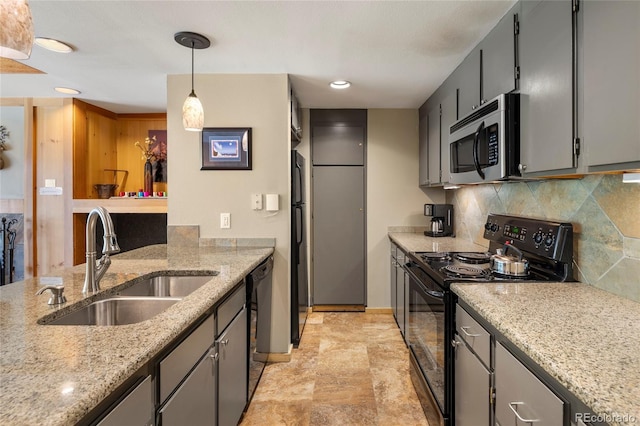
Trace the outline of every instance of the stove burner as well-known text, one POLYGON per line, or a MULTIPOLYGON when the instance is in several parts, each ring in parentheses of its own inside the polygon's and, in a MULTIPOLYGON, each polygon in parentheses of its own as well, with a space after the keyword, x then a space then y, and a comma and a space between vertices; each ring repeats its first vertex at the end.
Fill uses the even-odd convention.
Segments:
POLYGON ((449 265, 442 268, 442 269, 447 275, 452 276, 459 278, 483 278, 488 279, 490 275, 486 270, 477 267, 460 265, 449 265))
POLYGON ((449 254, 445 252, 429 252, 425 253, 421 253, 420 255, 423 260, 428 262, 429 261, 444 261, 449 259, 449 254))
POLYGON ((471 264, 478 264, 489 263, 490 259, 490 254, 486 253, 479 253, 470 252, 466 253, 458 253, 454 255, 456 259, 464 263, 471 264))

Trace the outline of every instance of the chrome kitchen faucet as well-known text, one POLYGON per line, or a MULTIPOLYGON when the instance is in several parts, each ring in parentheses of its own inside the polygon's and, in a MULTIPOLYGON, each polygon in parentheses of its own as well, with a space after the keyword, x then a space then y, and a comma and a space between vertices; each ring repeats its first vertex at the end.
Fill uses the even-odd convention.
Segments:
POLYGON ((90 211, 88 216, 86 226, 86 274, 83 289, 83 293, 94 293, 100 290, 99 282, 106 272, 111 263, 109 255, 118 253, 120 250, 116 237, 111 216, 105 208, 99 206, 90 211), (104 233, 103 256, 96 262, 96 239, 95 235, 96 229, 96 224, 98 217, 101 219, 104 233))

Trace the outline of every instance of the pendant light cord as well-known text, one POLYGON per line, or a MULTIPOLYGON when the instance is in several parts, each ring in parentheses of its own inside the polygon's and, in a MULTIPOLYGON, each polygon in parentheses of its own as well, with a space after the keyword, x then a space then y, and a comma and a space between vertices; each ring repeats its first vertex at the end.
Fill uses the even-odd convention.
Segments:
POLYGON ((191 43, 192 51, 192 93, 196 93, 194 91, 194 45, 195 43, 192 39, 191 43))

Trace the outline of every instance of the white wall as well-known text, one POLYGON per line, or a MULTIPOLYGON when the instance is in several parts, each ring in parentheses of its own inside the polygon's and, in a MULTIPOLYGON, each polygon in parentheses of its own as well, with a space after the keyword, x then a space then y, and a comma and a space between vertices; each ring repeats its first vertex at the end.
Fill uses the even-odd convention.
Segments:
POLYGON ((418 110, 410 109, 369 109, 368 113, 367 148, 367 308, 389 308, 391 304, 390 299, 389 240, 387 236, 389 226, 427 226, 427 221, 423 213, 423 204, 434 202, 443 202, 444 196, 441 189, 432 189, 431 199, 418 186, 418 121, 418 110))
POLYGON ((167 118, 169 169, 168 173, 171 177, 168 188, 168 225, 200 225, 200 238, 238 238, 267 237, 276 238, 274 274, 273 278, 272 329, 271 344, 272 352, 288 352, 290 338, 289 265, 289 182, 290 144, 289 129, 288 78, 286 74, 244 75, 195 75, 195 90, 205 110, 205 127, 252 127, 252 171, 201 171, 201 132, 186 132, 182 126, 182 105, 191 88, 191 75, 168 76, 167 118), (277 193, 280 197, 280 211, 274 215, 265 211, 253 211, 250 207, 251 193, 277 193), (222 212, 231 213, 231 229, 219 228, 219 217, 222 212))

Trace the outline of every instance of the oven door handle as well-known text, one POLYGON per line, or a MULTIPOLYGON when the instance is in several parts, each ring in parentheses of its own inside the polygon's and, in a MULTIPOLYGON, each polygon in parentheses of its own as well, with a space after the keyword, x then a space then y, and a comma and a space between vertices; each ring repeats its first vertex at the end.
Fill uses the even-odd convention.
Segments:
POLYGON ((485 128, 484 120, 479 126, 475 133, 474 137, 473 152, 473 159, 475 168, 478 174, 484 181, 485 175, 480 166, 478 153, 479 143, 480 132, 485 128))
POLYGON ((437 291, 426 288, 426 287, 421 281, 409 268, 412 264, 417 265, 415 262, 409 262, 405 264, 405 270, 415 282, 419 284, 420 291, 423 291, 432 297, 439 299, 444 299, 445 292, 441 291, 437 291))

